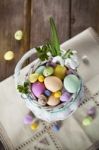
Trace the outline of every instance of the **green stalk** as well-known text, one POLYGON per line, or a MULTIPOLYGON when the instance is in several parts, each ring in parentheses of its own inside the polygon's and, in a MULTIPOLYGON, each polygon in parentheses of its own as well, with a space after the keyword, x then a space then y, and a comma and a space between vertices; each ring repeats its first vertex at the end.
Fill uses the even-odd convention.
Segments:
POLYGON ((51 37, 50 42, 52 49, 51 51, 53 51, 52 54, 53 52, 54 56, 60 55, 61 54, 60 49, 60 44, 58 35, 56 27, 54 21, 52 17, 50 17, 50 21, 51 33, 51 37))

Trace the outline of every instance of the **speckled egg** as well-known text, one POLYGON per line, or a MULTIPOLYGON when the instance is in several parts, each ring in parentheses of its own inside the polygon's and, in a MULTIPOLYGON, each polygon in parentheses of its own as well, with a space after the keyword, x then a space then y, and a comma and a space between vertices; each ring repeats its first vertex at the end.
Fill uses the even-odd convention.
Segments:
POLYGON ((48 100, 47 104, 51 106, 55 106, 59 104, 60 103, 60 99, 58 98, 56 98, 52 95, 51 95, 48 100))
POLYGON ((38 103, 43 106, 45 106, 46 105, 48 100, 47 97, 42 94, 43 95, 40 95, 38 99, 38 103))
POLYGON ((45 87, 52 92, 55 92, 61 89, 62 89, 62 81, 58 78, 55 76, 48 76, 50 77, 46 77, 44 81, 45 87))
POLYGON ((39 82, 34 82, 36 83, 32 84, 32 91, 35 96, 38 97, 45 91, 45 85, 43 83, 39 82))
POLYGON ((54 75, 61 79, 65 79, 64 78, 67 73, 67 71, 66 67, 59 65, 58 64, 55 68, 54 73, 54 75))
POLYGON ((71 94, 66 91, 61 95, 60 99, 62 102, 66 102, 70 101, 71 95, 71 94))
POLYGON ((67 91, 71 93, 76 93, 77 91, 80 87, 80 81, 76 75, 71 74, 71 75, 66 76, 64 80, 64 86, 67 91))
POLYGON ((54 71, 52 67, 49 66, 45 68, 43 72, 43 75, 46 77, 52 75, 54 71))
POLYGON ((41 66, 39 67, 34 71, 39 74, 43 74, 43 72, 45 68, 45 66, 41 66))

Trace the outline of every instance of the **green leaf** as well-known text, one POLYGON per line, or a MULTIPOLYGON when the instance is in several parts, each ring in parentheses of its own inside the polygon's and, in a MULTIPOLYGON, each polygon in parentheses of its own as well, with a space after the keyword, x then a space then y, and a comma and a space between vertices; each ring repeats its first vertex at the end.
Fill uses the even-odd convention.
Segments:
POLYGON ((41 47, 36 47, 37 52, 37 56, 43 61, 47 59, 48 59, 47 53, 48 49, 47 50, 47 45, 45 45, 41 47))
POLYGON ((28 88, 29 83, 28 82, 24 82, 24 85, 18 85, 17 88, 18 89, 20 93, 28 94, 29 93, 28 88))
POLYGON ((60 44, 57 31, 54 21, 52 17, 50 17, 50 21, 51 33, 51 37, 50 42, 51 46, 51 50, 53 50, 54 57, 55 56, 60 55, 61 54, 60 49, 60 44))
POLYGON ((64 59, 68 58, 72 57, 70 56, 73 55, 73 54, 71 49, 68 49, 64 55, 63 58, 66 58, 64 59))

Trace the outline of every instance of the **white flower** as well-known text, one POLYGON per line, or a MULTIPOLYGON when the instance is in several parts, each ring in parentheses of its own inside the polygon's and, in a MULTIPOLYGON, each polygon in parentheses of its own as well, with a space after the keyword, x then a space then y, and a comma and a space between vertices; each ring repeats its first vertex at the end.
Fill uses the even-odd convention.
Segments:
POLYGON ((61 66, 64 66, 64 60, 61 56, 57 56, 53 58, 52 61, 53 63, 57 63, 57 62, 61 64, 61 66))
POLYGON ((75 69, 79 66, 79 62, 76 54, 72 54, 74 55, 71 55, 71 57, 66 59, 65 61, 65 65, 68 67, 73 68, 71 69, 75 69))

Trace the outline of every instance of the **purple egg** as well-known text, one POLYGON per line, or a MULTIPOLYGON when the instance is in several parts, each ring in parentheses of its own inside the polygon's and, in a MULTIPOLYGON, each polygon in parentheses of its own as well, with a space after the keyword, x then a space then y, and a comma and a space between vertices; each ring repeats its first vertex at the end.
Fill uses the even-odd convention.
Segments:
POLYGON ((34 82, 36 83, 32 84, 32 91, 35 96, 38 97, 43 93, 44 93, 45 89, 45 85, 43 83, 39 82, 34 82))
POLYGON ((87 114, 94 117, 96 114, 96 109, 93 105, 93 107, 91 107, 87 110, 87 114))
POLYGON ((68 102, 69 100, 70 102, 71 94, 65 91, 61 96, 60 99, 62 102, 66 102, 67 101, 68 102))
POLYGON ((31 124, 33 120, 33 117, 30 115, 26 115, 24 118, 24 124, 31 124))
POLYGON ((56 63, 54 63, 51 61, 50 61, 46 63, 46 67, 47 66, 55 67, 56 65, 56 63))

